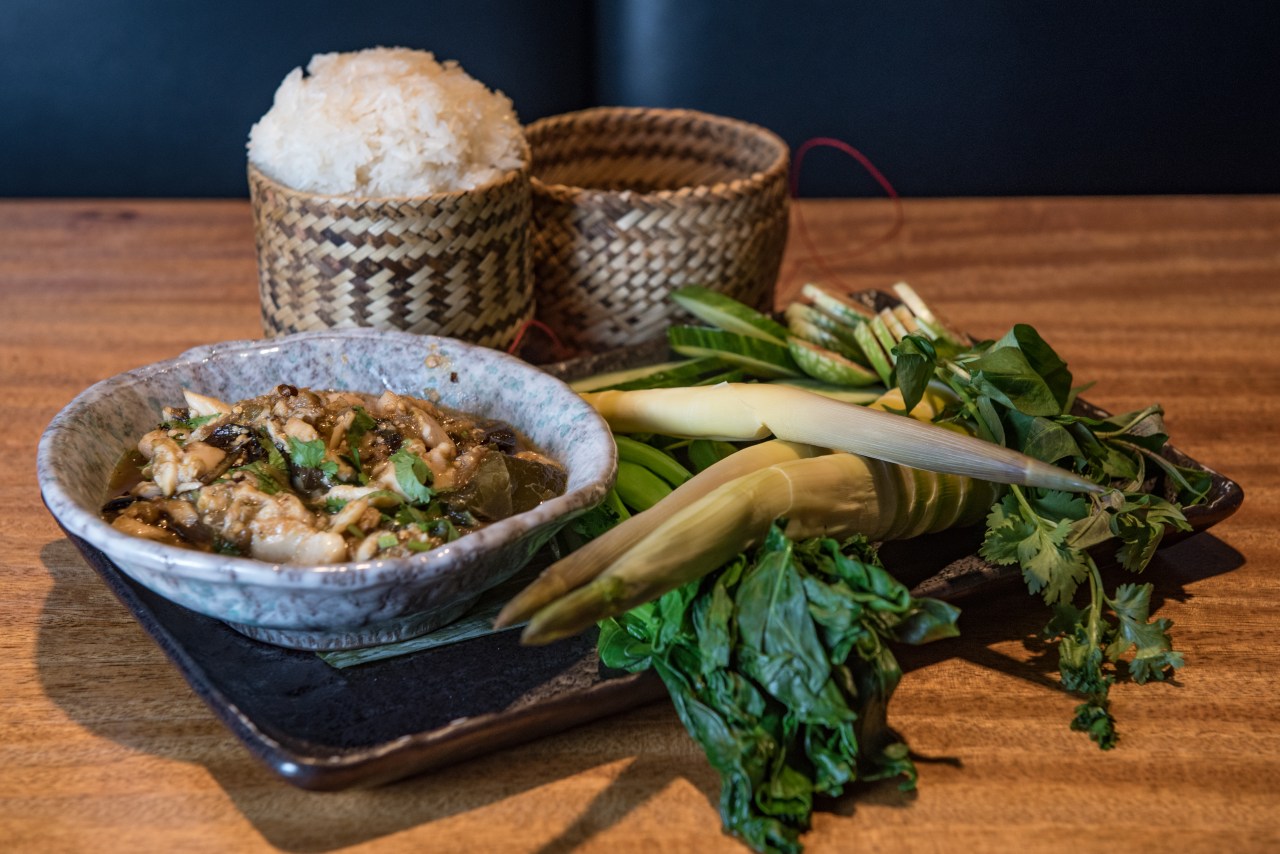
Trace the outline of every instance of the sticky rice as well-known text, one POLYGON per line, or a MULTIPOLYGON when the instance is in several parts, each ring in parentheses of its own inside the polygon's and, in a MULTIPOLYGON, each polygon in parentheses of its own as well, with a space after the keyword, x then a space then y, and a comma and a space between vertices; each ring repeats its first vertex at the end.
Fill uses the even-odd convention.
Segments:
POLYGON ((485 184, 522 165, 526 150, 522 131, 510 98, 479 83, 453 61, 437 62, 431 53, 400 48, 376 48, 354 53, 315 54, 306 69, 291 70, 275 93, 273 106, 249 131, 249 160, 271 178, 294 189, 321 194, 375 197, 402 197, 471 189, 485 184))

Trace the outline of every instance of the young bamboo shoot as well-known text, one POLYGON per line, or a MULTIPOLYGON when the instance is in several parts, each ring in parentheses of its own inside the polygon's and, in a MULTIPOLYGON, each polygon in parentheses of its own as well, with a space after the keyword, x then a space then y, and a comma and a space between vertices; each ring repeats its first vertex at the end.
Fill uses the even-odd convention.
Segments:
POLYGON ((620 614, 703 575, 759 542, 776 518, 787 518, 786 536, 797 539, 815 536, 842 538, 858 532, 872 539, 913 537, 932 532, 945 520, 967 525, 981 519, 997 495, 997 488, 989 483, 973 484, 966 491, 949 482, 963 479, 952 475, 926 473, 846 453, 781 463, 761 469, 720 486, 664 520, 619 557, 598 578, 537 610, 522 635, 522 642, 541 645, 576 633, 603 619, 620 614), (941 507, 944 501, 962 501, 962 507, 941 507))
POLYGON ((665 521, 720 486, 771 465, 826 454, 826 450, 812 446, 774 440, 742 449, 713 465, 676 488, 656 507, 628 519, 547 568, 504 607, 495 620, 495 627, 510 626, 527 619, 548 603, 593 579, 614 561, 665 521))
POLYGON ((848 452, 931 471, 958 474, 985 480, 1069 491, 1100 492, 1102 488, 1078 475, 1011 450, 946 428, 826 398, 797 388, 762 384, 726 383, 709 387, 657 389, 624 392, 608 391, 583 395, 607 420, 616 433, 649 432, 691 438, 754 440, 769 436, 848 452))
MULTIPOLYGON (((638 542, 667 520, 723 484, 772 465, 827 454, 828 450, 809 445, 773 440, 744 448, 710 466, 663 499, 658 507, 631 517, 546 569, 503 608, 495 622, 496 627, 510 626, 527 619, 546 604, 593 579, 638 542)), ((930 386, 910 414, 913 418, 928 421, 941 412, 949 400, 946 387, 930 386)), ((901 411, 904 403, 899 389, 891 389, 870 404, 873 408, 901 411)), ((951 489, 961 502, 971 489, 967 478, 948 479, 951 489)), ((956 507, 954 513, 943 517, 946 527, 955 524, 962 508, 956 507)), ((905 512, 894 531, 901 532, 912 525, 905 512)), ((636 443, 621 435, 618 439, 620 451, 636 443)), ((909 483, 904 481, 904 488, 913 488, 909 483)))

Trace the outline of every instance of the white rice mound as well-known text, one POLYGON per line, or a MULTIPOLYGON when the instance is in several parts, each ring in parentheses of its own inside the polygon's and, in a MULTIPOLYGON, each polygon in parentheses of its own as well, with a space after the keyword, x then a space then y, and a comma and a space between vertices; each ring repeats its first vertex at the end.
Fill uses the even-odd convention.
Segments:
POLYGON ((401 48, 378 48, 352 53, 317 54, 309 61, 306 77, 300 67, 288 73, 275 94, 273 106, 249 131, 248 159, 269 177, 294 189, 321 194, 372 197, 408 197, 477 188, 522 165, 527 147, 510 98, 479 83, 453 61, 437 62, 432 53, 401 48))

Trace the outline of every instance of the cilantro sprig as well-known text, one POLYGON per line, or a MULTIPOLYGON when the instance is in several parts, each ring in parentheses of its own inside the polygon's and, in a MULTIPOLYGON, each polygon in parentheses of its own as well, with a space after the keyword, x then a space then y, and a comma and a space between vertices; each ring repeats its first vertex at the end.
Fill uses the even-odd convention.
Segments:
POLYGON ((377 423, 373 417, 361 406, 355 406, 353 410, 353 419, 346 432, 345 439, 349 452, 348 456, 353 467, 358 474, 362 483, 367 481, 367 475, 363 472, 360 454, 360 447, 361 441, 365 435, 376 427, 377 423))
POLYGON ((397 483, 410 504, 426 504, 430 502, 435 493, 429 486, 432 480, 431 471, 423 459, 407 449, 403 448, 394 453, 389 459, 394 468, 397 483))
POLYGON ((961 423, 983 438, 1070 469, 1110 489, 1102 495, 1086 496, 1013 486, 990 511, 981 555, 996 564, 1018 565, 1030 592, 1041 596, 1055 611, 1043 633, 1057 646, 1062 686, 1083 697, 1070 726, 1087 734, 1104 750, 1114 746, 1118 737, 1109 706, 1109 688, 1125 675, 1138 683, 1166 679, 1184 660, 1173 648, 1169 620, 1150 618, 1151 584, 1121 584, 1109 595, 1091 549, 1106 543, 1116 544, 1117 563, 1136 574, 1147 567, 1167 530, 1190 530, 1181 507, 1203 500, 1210 486, 1207 473, 1174 464, 1161 454, 1167 441, 1159 405, 1105 419, 1072 413, 1079 392, 1066 364, 1030 325, 1019 324, 998 341, 982 342, 968 349, 916 335, 906 336, 896 349, 895 379, 908 411, 921 400, 930 382, 942 381, 954 392, 957 402, 944 413, 943 420, 961 423), (1164 476, 1177 503, 1146 491, 1158 473, 1164 476), (1088 591, 1084 607, 1074 604, 1081 587, 1088 591))
POLYGON ((294 467, 318 470, 331 478, 338 474, 338 466, 336 462, 326 459, 326 449, 325 442, 321 439, 309 441, 304 441, 292 436, 288 436, 288 442, 291 462, 294 467))
POLYGON ((256 431, 255 438, 266 457, 231 470, 234 472, 245 472, 253 476, 258 489, 269 496, 289 489, 289 478, 286 460, 266 432, 260 429, 256 431))
POLYGON ((184 419, 180 418, 174 419, 165 423, 165 425, 172 429, 179 429, 187 431, 193 431, 206 424, 220 417, 221 413, 214 413, 205 415, 196 415, 190 416, 184 419))

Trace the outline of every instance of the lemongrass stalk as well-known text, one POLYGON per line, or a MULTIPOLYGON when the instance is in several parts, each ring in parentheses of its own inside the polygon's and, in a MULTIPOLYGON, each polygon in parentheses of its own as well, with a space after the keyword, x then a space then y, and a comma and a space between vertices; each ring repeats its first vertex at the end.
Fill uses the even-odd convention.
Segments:
POLYGON ((892 336, 895 342, 899 342, 909 334, 907 329, 897 315, 890 308, 885 308, 879 313, 878 317, 892 336))
POLYGON ((827 453, 823 448, 775 440, 742 449, 709 467, 675 489, 655 507, 631 517, 547 568, 504 607, 495 620, 495 627, 504 627, 524 621, 548 603, 595 578, 613 562, 664 522, 714 490, 747 474, 778 463, 811 457, 827 453))
POLYGON ((624 553, 593 581, 542 607, 532 617, 521 638, 525 644, 542 644, 575 634, 603 619, 615 616, 700 577, 760 542, 772 523, 781 516, 787 519, 786 535, 796 540, 820 535, 842 538, 858 532, 872 539, 911 537, 933 532, 944 518, 974 523, 984 515, 997 493, 989 483, 982 490, 964 493, 965 506, 956 510, 938 508, 940 500, 958 500, 958 489, 928 486, 929 499, 920 501, 928 483, 959 480, 953 476, 921 472, 845 453, 780 463, 745 475, 713 490, 663 521, 624 553))
POLYGON ((761 384, 726 383, 708 387, 596 392, 582 395, 619 433, 648 432, 691 438, 754 440, 773 435, 781 439, 826 447, 931 471, 963 475, 989 481, 1077 492, 1102 492, 1101 487, 1073 473, 1009 449, 953 430, 869 408, 842 403, 798 388, 761 384))
POLYGON ((906 282, 899 282, 892 285, 892 289, 895 293, 916 317, 930 324, 943 325, 924 301, 906 282))
POLYGON ((936 316, 920 296, 905 282, 900 282, 892 285, 892 290, 926 330, 932 331, 938 337, 948 340, 962 347, 968 346, 967 336, 954 331, 948 323, 936 316))

